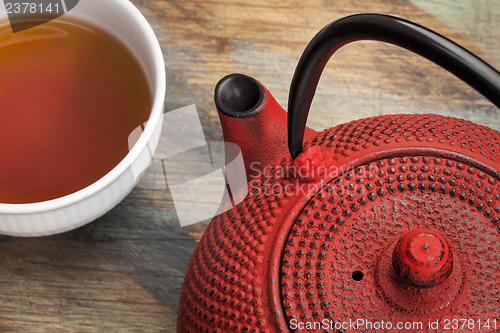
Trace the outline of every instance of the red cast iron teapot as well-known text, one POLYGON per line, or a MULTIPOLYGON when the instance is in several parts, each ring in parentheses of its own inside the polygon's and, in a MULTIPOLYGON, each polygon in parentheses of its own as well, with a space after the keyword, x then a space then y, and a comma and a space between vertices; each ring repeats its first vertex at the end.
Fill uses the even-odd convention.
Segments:
POLYGON ((317 133, 306 127, 306 119, 322 70, 333 53, 348 42, 366 39, 383 41, 403 47, 427 58, 458 76, 500 108, 500 73, 455 43, 423 27, 402 19, 379 14, 362 14, 347 17, 332 23, 319 32, 308 46, 299 62, 291 86, 288 115, 260 83, 246 75, 234 74, 224 78, 217 84, 215 98, 226 141, 236 143, 241 147, 249 180, 247 198, 232 210, 215 217, 207 229, 194 253, 183 285, 178 320, 178 332, 327 332, 366 331, 423 332, 427 331, 494 332, 500 330, 500 238, 500 133, 464 120, 436 115, 387 115, 358 120, 317 133))

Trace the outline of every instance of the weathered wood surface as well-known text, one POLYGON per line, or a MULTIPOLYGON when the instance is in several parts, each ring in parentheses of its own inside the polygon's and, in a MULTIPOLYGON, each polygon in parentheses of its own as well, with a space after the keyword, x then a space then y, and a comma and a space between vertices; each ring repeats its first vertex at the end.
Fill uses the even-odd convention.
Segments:
MULTIPOLYGON (((6 237, 0 238, 0 332, 175 332, 177 304, 185 269, 206 223, 184 228, 179 226, 170 193, 166 190, 147 190, 138 188, 113 210, 95 222, 77 230, 57 236, 35 239, 21 239, 6 237)), ((167 73, 167 111, 196 103, 208 141, 222 140, 220 127, 213 105, 212 92, 217 80, 228 73, 239 72, 253 76, 264 84, 285 108, 289 85, 297 60, 307 43, 319 29, 331 21, 356 12, 376 12, 392 14, 413 20, 438 31, 470 49, 492 64, 500 68, 500 9, 495 0, 478 0, 426 1, 422 0, 252 1, 199 0, 185 1, 151 0, 133 0, 153 26, 163 48, 167 73)), ((360 42, 344 48, 335 55, 324 73, 312 108, 309 125, 317 130, 362 117, 399 112, 421 113, 426 112, 457 116, 500 129, 500 115, 498 110, 460 81, 430 63, 393 46, 371 42, 360 42)))

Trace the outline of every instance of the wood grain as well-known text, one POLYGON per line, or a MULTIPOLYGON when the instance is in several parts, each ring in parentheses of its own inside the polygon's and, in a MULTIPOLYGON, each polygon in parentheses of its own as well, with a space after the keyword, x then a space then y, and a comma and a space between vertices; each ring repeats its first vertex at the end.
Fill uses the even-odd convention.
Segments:
MULTIPOLYGON (((169 190, 149 190, 137 188, 118 206, 100 219, 80 229, 56 236, 34 239, 0 237, 0 332, 175 332, 178 299, 185 271, 192 253, 207 223, 180 228, 169 190)), ((500 39, 496 36, 500 23, 500 10, 494 0, 466 1, 379 0, 295 1, 198 0, 185 1, 151 0, 132 0, 152 25, 162 45, 167 71, 167 111, 196 103, 207 140, 218 141, 223 138, 213 103, 213 89, 217 81, 226 74, 240 72, 253 76, 264 84, 286 108, 289 84, 299 57, 309 40, 326 24, 345 15, 361 12, 387 13, 410 19, 438 31, 477 53, 494 66, 500 67, 500 39)), ((432 64, 395 47, 373 42, 360 42, 343 48, 333 58, 322 77, 308 124, 318 130, 358 118, 389 113, 434 113, 459 116, 500 130, 500 117, 498 110, 460 81, 432 64)))

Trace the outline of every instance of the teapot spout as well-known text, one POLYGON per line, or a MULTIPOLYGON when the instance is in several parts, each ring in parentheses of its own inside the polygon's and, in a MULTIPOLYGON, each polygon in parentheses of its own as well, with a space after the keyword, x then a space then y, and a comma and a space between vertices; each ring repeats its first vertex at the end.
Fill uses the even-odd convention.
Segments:
MULTIPOLYGON (((230 142, 236 144, 240 147, 244 161, 246 173, 248 180, 257 177, 269 167, 279 165, 282 159, 289 156, 287 141, 287 113, 277 102, 265 87, 256 80, 243 74, 230 74, 220 80, 215 89, 215 103, 219 114, 225 142, 230 142)), ((306 135, 315 131, 307 129, 306 135)))

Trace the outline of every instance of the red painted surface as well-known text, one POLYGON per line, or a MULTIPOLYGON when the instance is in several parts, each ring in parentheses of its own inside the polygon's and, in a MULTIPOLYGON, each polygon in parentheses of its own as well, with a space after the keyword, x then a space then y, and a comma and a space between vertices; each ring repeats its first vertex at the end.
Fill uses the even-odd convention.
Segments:
MULTIPOLYGON (((219 111, 220 122, 223 129, 224 141, 237 144, 241 149, 247 173, 247 179, 251 179, 257 177, 270 168, 280 163, 282 158, 287 155, 288 151, 287 142, 287 113, 277 102, 264 86, 265 95, 263 103, 256 111, 249 116, 243 118, 231 117, 219 111)), ((318 132, 308 129, 305 134, 306 138, 318 135, 318 132)))
POLYGON ((401 237, 396 246, 393 253, 393 266, 396 272, 400 277, 411 285, 418 288, 428 288, 433 287, 442 283, 449 277, 453 269, 453 254, 447 240, 438 232, 428 229, 423 229, 419 228, 411 231, 401 237))
MULTIPOLYGON (((355 121, 326 130, 305 142, 306 158, 293 162, 285 148, 264 146, 251 136, 256 129, 224 120, 223 129, 253 153, 244 155, 259 159, 258 147, 271 154, 263 157, 267 168, 250 181, 248 198, 233 210, 214 218, 200 241, 188 269, 183 287, 178 318, 178 332, 323 332, 327 330, 299 328, 293 324, 327 320, 343 322, 360 319, 375 322, 420 322, 424 327, 389 331, 423 332, 430 322, 465 318, 484 321, 500 318, 498 295, 500 288, 500 232, 500 190, 498 160, 500 156, 500 136, 498 132, 463 120, 433 115, 388 115, 355 121), (393 267, 393 254, 400 237, 416 229, 418 234, 403 237, 409 244, 409 250, 419 263, 409 276, 423 285, 405 283, 393 267), (412 245, 419 247, 421 227, 436 234, 435 240, 427 239, 433 254, 437 246, 453 248, 453 269, 446 268, 449 262, 445 255, 432 267, 412 245), (294 163, 324 168, 319 177, 295 177, 288 172, 294 163), (444 262, 444 275, 435 267, 444 262)), ((272 140, 265 139, 266 145, 287 138, 281 129, 272 140)), ((397 249, 395 258, 407 260, 410 256, 397 249)), ((362 329, 349 329, 345 332, 357 332, 362 329)), ((492 326, 482 332, 495 331, 492 326)), ((453 332, 467 332, 464 328, 453 332)))
POLYGON ((318 179, 326 172, 327 168, 327 158, 322 148, 317 146, 313 146, 308 148, 293 161, 288 171, 290 176, 299 181, 304 183, 311 182, 318 179))

